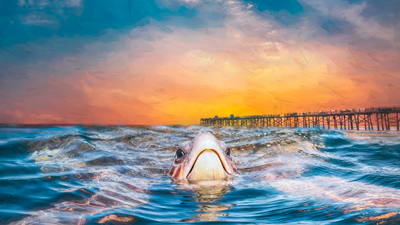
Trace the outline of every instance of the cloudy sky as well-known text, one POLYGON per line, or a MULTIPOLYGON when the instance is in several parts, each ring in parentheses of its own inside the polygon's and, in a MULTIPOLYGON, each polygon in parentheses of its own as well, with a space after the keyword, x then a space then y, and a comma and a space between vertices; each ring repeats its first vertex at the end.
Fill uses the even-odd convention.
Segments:
POLYGON ((279 0, 156 0, 18 0, 12 1, 0 1, 0 123, 56 124, 61 123, 108 124, 197 124, 201 118, 234 114, 239 116, 276 113, 298 112, 400 105, 400 2, 396 0, 279 0))

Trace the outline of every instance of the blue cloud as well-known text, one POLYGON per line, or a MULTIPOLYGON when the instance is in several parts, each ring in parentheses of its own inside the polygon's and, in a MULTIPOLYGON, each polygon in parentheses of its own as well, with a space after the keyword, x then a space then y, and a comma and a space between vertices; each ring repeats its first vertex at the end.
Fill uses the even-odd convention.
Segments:
POLYGON ((268 11, 275 17, 275 19, 284 24, 287 25, 295 24, 300 17, 303 13, 303 6, 296 0, 278 0, 280 1, 272 0, 246 0, 244 1, 252 4, 256 6, 257 10, 261 12, 268 11))
MULTIPOLYGON (((167 7, 160 1, 148 0, 122 0, 118 1, 98 0, 92 0, 82 1, 82 5, 69 5, 64 2, 68 1, 57 1, 37 0, 32 4, 27 3, 23 5, 17 3, 19 1, 0 1, 0 58, 18 65, 26 63, 36 63, 32 56, 39 58, 46 54, 50 54, 55 51, 54 46, 49 46, 45 49, 46 53, 32 47, 33 43, 40 45, 49 45, 48 41, 52 38, 57 37, 61 37, 73 39, 78 36, 83 38, 79 38, 73 45, 66 45, 70 48, 65 49, 58 47, 59 52, 51 57, 58 57, 62 58, 66 56, 82 52, 84 48, 84 44, 91 43, 96 41, 105 43, 117 41, 119 36, 115 34, 129 34, 133 28, 150 24, 157 26, 168 32, 173 32, 162 23, 166 21, 171 17, 181 18, 178 22, 175 18, 175 26, 183 26, 192 27, 187 18, 192 18, 196 16, 198 11, 196 8, 190 9, 182 5, 178 4, 176 8, 172 10, 167 7)), ((4 60, 0 67, 5 65, 4 60)))
POLYGON ((294 0, 282 0, 278 1, 274 0, 246 0, 246 2, 250 2, 256 5, 258 9, 258 10, 263 11, 267 10, 271 12, 278 12, 282 10, 286 10, 287 11, 291 14, 297 15, 301 15, 303 11, 303 7, 302 6, 298 1, 294 0))

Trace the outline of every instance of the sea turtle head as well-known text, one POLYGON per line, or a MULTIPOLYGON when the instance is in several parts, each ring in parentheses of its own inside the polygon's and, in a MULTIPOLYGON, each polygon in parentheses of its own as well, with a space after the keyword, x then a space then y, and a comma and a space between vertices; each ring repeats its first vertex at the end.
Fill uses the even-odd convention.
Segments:
POLYGON ((171 167, 168 173, 176 180, 206 180, 225 179, 232 178, 238 172, 230 156, 230 149, 226 146, 224 142, 217 140, 215 136, 209 132, 200 133, 190 141, 183 143, 178 149, 171 167))

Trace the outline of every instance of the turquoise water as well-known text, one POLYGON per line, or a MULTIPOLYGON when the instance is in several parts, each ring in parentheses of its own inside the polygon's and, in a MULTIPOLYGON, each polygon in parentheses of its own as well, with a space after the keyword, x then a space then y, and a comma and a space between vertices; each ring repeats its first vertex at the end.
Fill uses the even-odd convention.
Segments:
POLYGON ((381 133, 328 131, 310 129, 238 128, 218 128, 162 126, 144 127, 0 127, 0 224, 170 224, 174 223, 285 224, 400 224, 400 135, 394 131, 381 133), (232 157, 241 172, 233 181, 208 184, 175 184, 167 173, 179 144, 192 138, 199 132, 208 128, 231 148, 232 157))

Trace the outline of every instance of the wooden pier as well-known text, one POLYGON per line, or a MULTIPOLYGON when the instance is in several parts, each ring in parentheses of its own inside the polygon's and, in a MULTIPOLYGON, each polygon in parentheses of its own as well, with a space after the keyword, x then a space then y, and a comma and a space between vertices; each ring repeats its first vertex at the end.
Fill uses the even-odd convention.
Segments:
POLYGON ((237 117, 232 116, 228 117, 201 118, 200 125, 205 126, 212 126, 216 125, 223 126, 236 126, 259 127, 295 127, 329 129, 354 130, 395 130, 399 131, 400 121, 400 107, 382 107, 378 108, 371 108, 355 109, 339 110, 299 113, 277 114, 261 115, 237 117))

